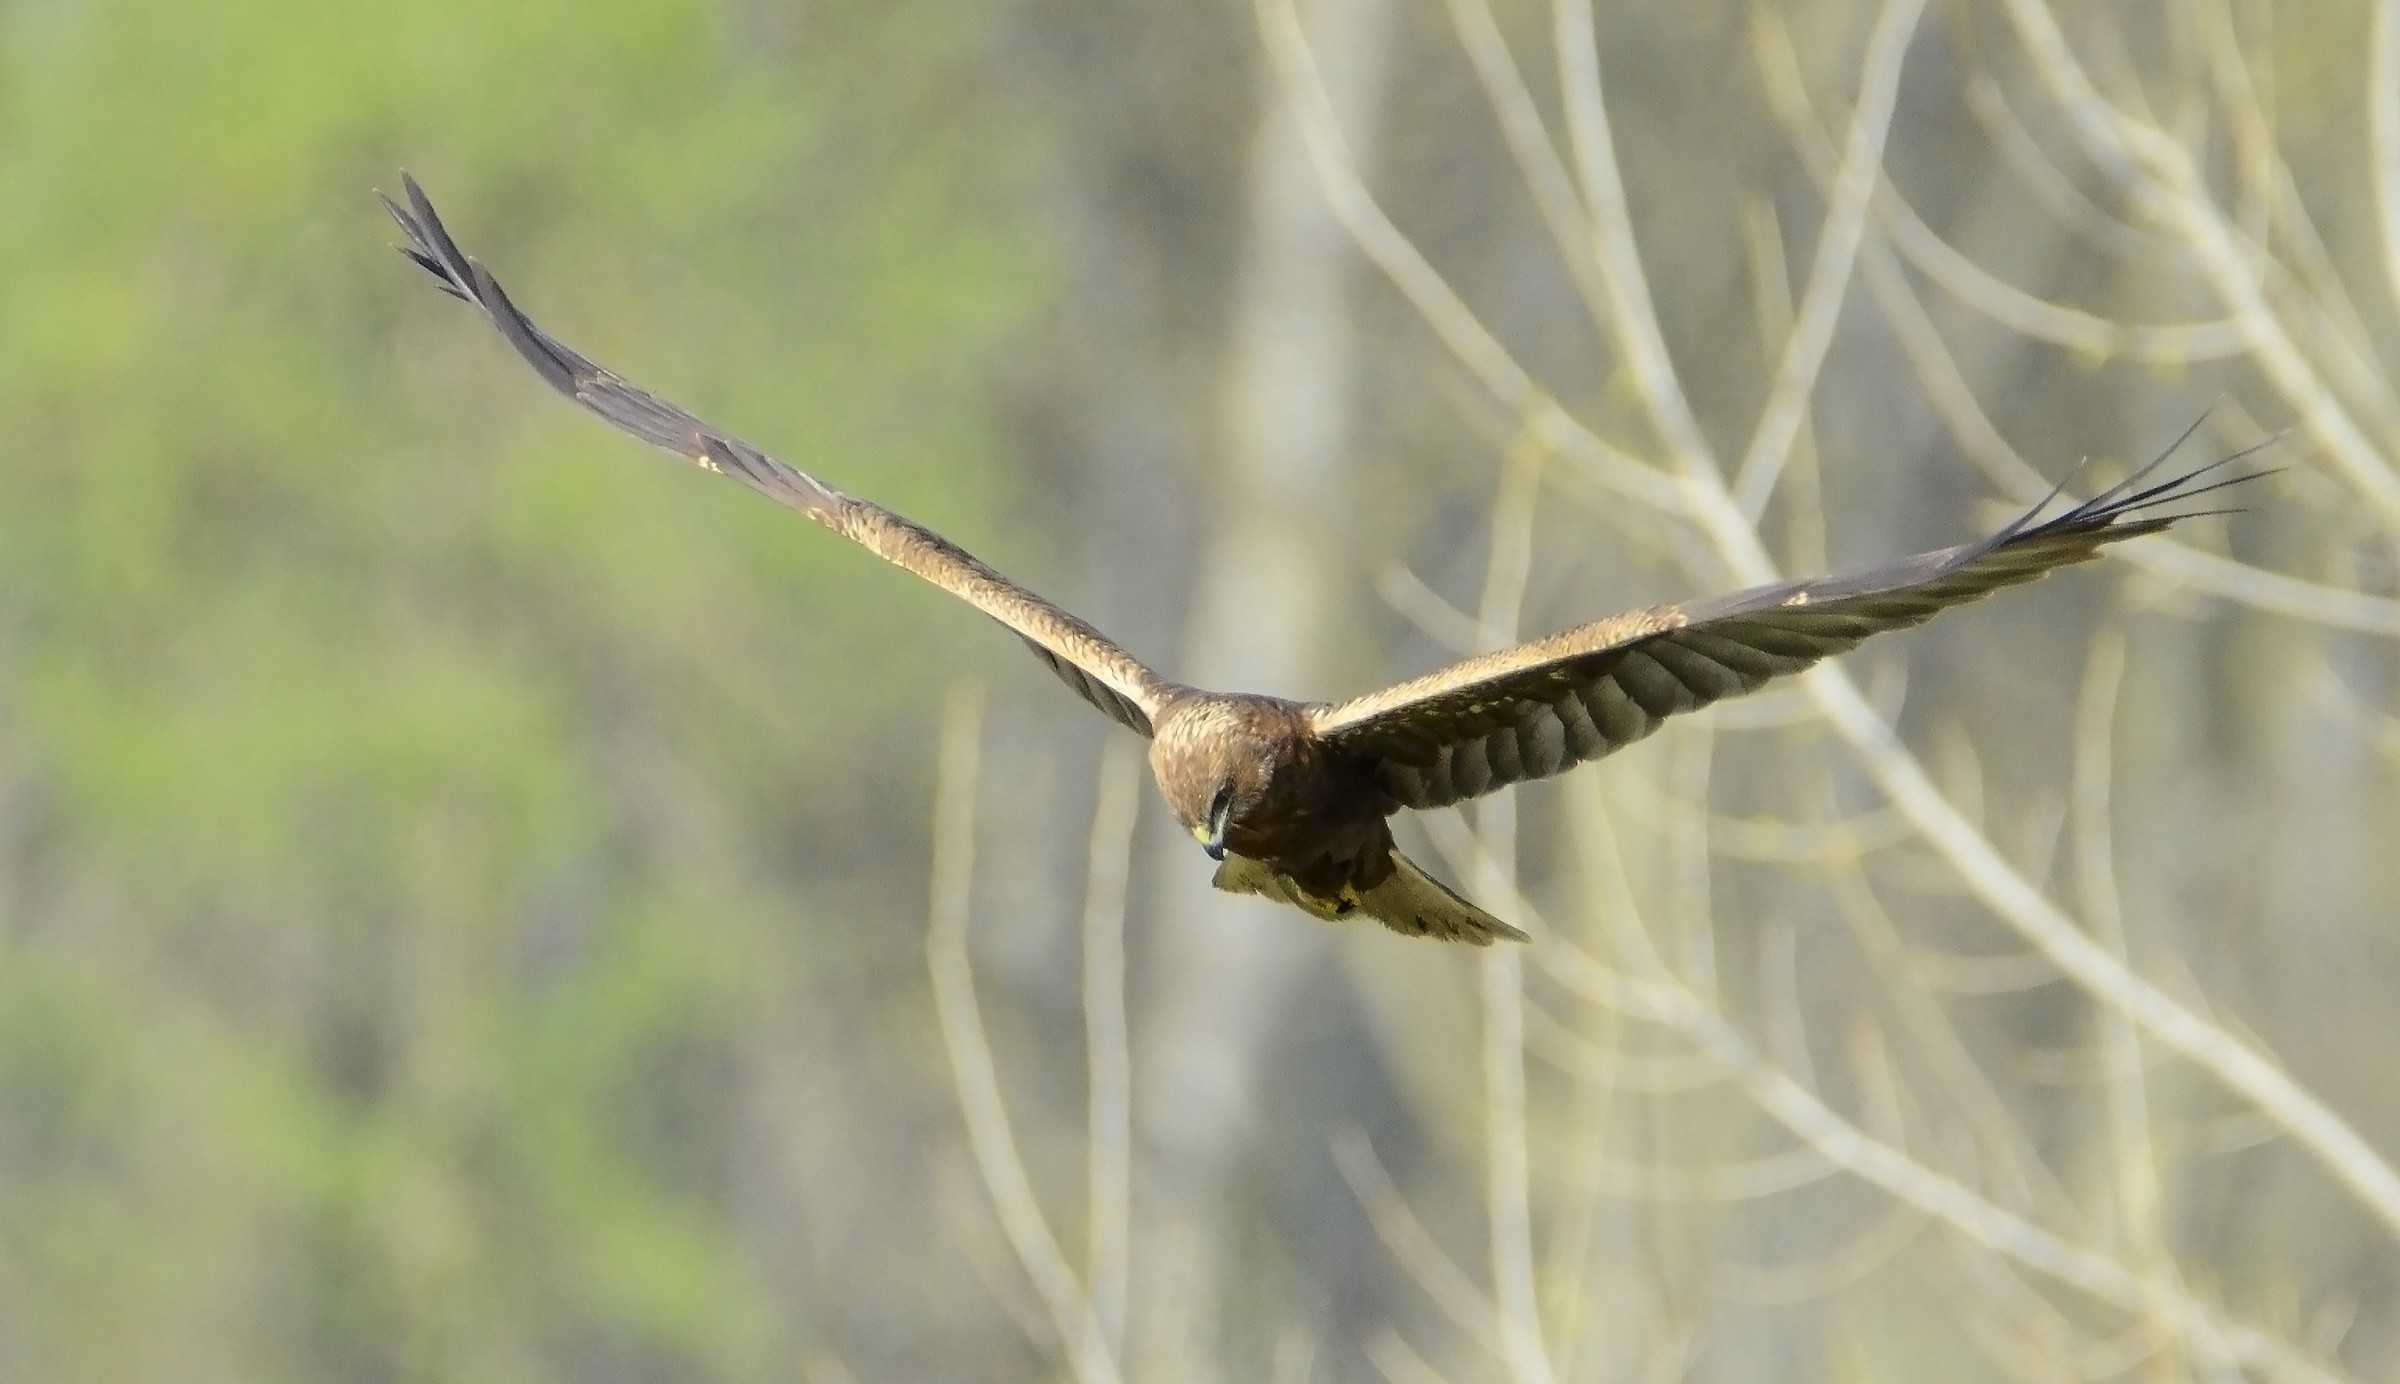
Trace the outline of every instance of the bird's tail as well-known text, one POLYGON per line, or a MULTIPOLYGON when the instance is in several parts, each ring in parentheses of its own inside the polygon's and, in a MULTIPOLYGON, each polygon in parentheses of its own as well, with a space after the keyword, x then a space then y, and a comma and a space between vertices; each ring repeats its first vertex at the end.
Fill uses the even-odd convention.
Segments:
POLYGON ((1327 898, 1310 894, 1289 876, 1255 860, 1233 854, 1227 856, 1211 882, 1225 892, 1257 895, 1293 905, 1327 921, 1345 921, 1365 913, 1397 932, 1483 946, 1499 939, 1528 942, 1528 935, 1469 902, 1395 851, 1391 857, 1397 869, 1383 883, 1363 891, 1345 889, 1341 897, 1327 898))
POLYGON ((1397 932, 1482 946, 1499 939, 1530 942, 1528 934, 1477 907, 1396 851, 1391 856, 1397 868, 1391 878, 1359 895, 1359 904, 1367 913, 1397 932))

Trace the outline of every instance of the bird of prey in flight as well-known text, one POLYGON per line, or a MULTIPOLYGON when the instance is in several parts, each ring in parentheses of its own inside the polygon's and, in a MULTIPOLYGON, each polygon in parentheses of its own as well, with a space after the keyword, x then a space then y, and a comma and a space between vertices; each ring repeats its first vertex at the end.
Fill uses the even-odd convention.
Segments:
POLYGON ((1402 933, 1484 945, 1527 935, 1456 894, 1397 852, 1387 819, 1401 808, 1435 809, 1597 759, 1652 733, 1665 718, 1735 696, 1943 611, 2095 556, 2103 545, 2162 530, 2183 515, 2159 509, 2244 478, 2202 480, 2225 461, 2154 483, 2148 478, 2174 449, 2100 496, 2043 519, 2057 493, 1983 541, 1901 559, 1866 571, 1779 583, 1683 605, 1638 609, 1465 661, 1348 701, 1326 704, 1202 690, 1164 678, 1095 629, 908 518, 843 492, 624 380, 548 335, 512 303, 488 269, 459 250, 417 182, 403 174, 405 204, 383 199, 409 242, 401 251, 487 318, 548 384, 618 429, 750 487, 959 597, 1017 634, 1073 691, 1112 719, 1152 741, 1148 759, 1167 806, 1218 865, 1218 889, 1268 896, 1328 920, 1367 915, 1402 933))

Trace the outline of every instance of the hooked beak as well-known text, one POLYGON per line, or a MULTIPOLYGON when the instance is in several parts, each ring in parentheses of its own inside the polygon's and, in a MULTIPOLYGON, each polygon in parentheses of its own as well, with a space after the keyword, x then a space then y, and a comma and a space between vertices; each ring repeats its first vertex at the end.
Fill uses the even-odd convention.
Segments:
POLYGON ((1201 843, 1206 854, 1213 860, 1223 862, 1227 851, 1225 840, 1230 812, 1230 804, 1221 800, 1206 823, 1192 827, 1192 834, 1201 843))

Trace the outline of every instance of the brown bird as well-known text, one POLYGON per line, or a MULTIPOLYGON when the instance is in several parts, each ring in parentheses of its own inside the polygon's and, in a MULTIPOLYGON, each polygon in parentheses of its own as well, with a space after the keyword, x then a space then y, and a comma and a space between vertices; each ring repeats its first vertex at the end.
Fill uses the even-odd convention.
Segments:
POLYGON ((1365 914, 1402 933, 1481 944, 1527 936, 1434 880, 1396 850, 1387 819, 1400 808, 1439 808, 1599 758, 1652 733, 1665 718, 1754 690, 1883 632, 1913 627, 1945 609, 2094 557, 2103 545, 2162 530, 2180 517, 2157 509, 2254 476, 2199 481, 2235 456, 2158 483, 2143 484, 2173 449, 2102 495, 2043 520, 2058 491, 1991 537, 1855 573, 1767 585, 1687 605, 1636 610, 1473 659, 1341 704, 1198 690, 1161 677, 1095 629, 909 519, 835 489, 630 383, 555 340, 516 308, 488 269, 459 250, 415 180, 402 175, 407 206, 382 199, 410 242, 401 250, 456 296, 477 306, 548 383, 614 426, 780 502, 970 603, 1017 634, 1074 691, 1115 721, 1153 740, 1148 759, 1168 808, 1219 864, 1215 887, 1285 901, 1328 921, 1365 914))

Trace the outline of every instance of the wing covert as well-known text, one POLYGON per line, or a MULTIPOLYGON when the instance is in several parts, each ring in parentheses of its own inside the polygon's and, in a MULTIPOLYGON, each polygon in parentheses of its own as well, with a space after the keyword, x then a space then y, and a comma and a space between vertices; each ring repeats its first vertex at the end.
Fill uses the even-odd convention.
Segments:
POLYGON ((2148 512, 2260 474, 2200 482, 2238 456, 2144 487, 2155 461, 2115 488, 2044 521, 2048 498, 1988 540, 1898 560, 1864 572, 1766 585, 1691 604, 1632 612, 1473 659, 1348 702, 1311 708, 1314 729, 1336 753, 1367 762, 1394 807, 1442 807, 1518 782, 1554 775, 1648 736, 1667 718, 1743 693, 1852 649, 1872 635, 1912 627, 1947 609, 2094 557, 2104 545, 2161 530, 2183 516, 2148 512))

